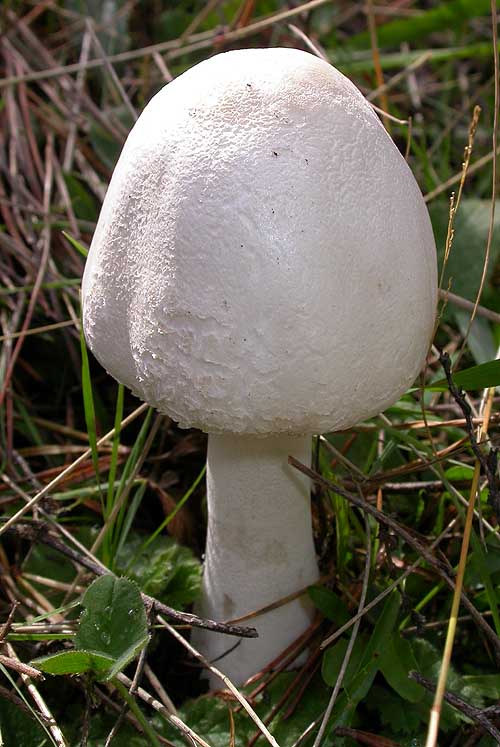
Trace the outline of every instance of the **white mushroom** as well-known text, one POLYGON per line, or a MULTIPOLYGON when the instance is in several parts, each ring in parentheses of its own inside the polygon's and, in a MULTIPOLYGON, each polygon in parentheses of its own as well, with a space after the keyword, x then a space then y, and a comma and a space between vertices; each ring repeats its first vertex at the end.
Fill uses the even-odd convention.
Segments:
MULTIPOLYGON (((318 572, 312 537, 308 485, 302 476, 287 465, 288 454, 310 464, 311 434, 346 428, 387 408, 412 384, 424 361, 434 323, 436 296, 436 256, 428 213, 411 171, 360 91, 335 68, 307 53, 291 49, 257 49, 226 52, 199 64, 163 88, 147 106, 129 136, 114 173, 93 240, 83 280, 84 329, 89 346, 104 367, 140 397, 184 426, 208 431, 208 532, 201 613, 216 619, 233 618, 269 604, 317 580, 318 572)), ((262 667, 309 625, 312 613, 304 597, 254 619, 260 638, 244 640, 220 665, 238 683, 262 667)), ((202 632, 195 640, 209 658, 220 656, 235 640, 219 634, 202 632)))

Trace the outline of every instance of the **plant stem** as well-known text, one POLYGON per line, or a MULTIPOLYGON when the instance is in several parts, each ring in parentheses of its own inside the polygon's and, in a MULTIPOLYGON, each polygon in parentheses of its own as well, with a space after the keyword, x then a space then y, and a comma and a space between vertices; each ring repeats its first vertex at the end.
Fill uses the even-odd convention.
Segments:
POLYGON ((162 747, 154 730, 151 726, 133 697, 126 688, 117 678, 113 678, 112 683, 128 706, 130 710, 138 720, 144 732, 154 747, 162 747))

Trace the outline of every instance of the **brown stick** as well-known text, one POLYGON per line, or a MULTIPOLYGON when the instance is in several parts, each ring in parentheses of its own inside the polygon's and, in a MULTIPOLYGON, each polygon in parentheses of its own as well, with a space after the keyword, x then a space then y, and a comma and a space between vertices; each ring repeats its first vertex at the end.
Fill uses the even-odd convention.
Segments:
MULTIPOLYGON (((299 462, 290 455, 287 462, 307 476, 316 484, 341 496, 351 504, 374 517, 378 522, 388 526, 431 565, 450 589, 454 590, 454 582, 450 575, 453 571, 449 565, 438 559, 407 529, 393 519, 377 509, 363 499, 346 491, 299 462)), ((495 632, 483 618, 463 591, 461 597, 462 602, 472 616, 477 625, 493 646, 496 659, 500 663, 500 640, 495 632)))
MULTIPOLYGON (((48 525, 42 522, 34 522, 30 524, 17 524, 10 527, 8 531, 15 533, 23 539, 48 545, 79 565, 89 570, 96 575, 100 576, 108 574, 113 575, 110 571, 100 564, 96 563, 69 547, 52 533, 48 525)), ((181 612, 170 607, 150 596, 142 593, 142 599, 148 608, 154 606, 155 611, 163 614, 177 622, 240 637, 255 638, 258 634, 255 628, 238 626, 201 618, 195 614, 181 612)))

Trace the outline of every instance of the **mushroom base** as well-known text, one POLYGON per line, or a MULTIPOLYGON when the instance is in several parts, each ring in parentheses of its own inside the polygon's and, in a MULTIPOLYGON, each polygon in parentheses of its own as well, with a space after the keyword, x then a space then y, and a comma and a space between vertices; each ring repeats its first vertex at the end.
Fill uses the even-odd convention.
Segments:
MULTIPOLYGON (((311 436, 282 436, 264 437, 229 435, 209 435, 207 472, 208 527, 202 598, 197 609, 198 614, 211 619, 228 621, 267 606, 317 581, 319 576, 312 535, 309 480, 287 464, 289 454, 308 466, 311 461, 311 436)), ((200 629, 193 630, 192 643, 210 660, 218 659, 217 666, 237 684, 241 684, 275 658, 311 624, 315 609, 304 594, 298 599, 251 619, 248 623, 258 628, 258 639, 242 639, 236 649, 224 656, 238 641, 233 637, 200 629)), ((221 687, 221 681, 211 676, 211 687, 221 687)))

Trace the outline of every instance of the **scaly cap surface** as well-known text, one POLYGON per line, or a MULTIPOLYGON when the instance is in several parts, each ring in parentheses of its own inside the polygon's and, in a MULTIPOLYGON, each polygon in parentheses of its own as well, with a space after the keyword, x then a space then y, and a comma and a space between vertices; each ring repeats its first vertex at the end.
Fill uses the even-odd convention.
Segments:
POLYGON ((140 397, 184 426, 195 426, 209 432, 266 433, 310 433, 345 428, 388 407, 412 384, 423 362, 433 327, 437 292, 435 246, 427 210, 412 173, 364 97, 349 80, 331 66, 306 52, 281 48, 231 51, 202 62, 163 88, 147 106, 129 135, 112 178, 89 254, 83 282, 84 331, 91 350, 108 371, 140 397))

